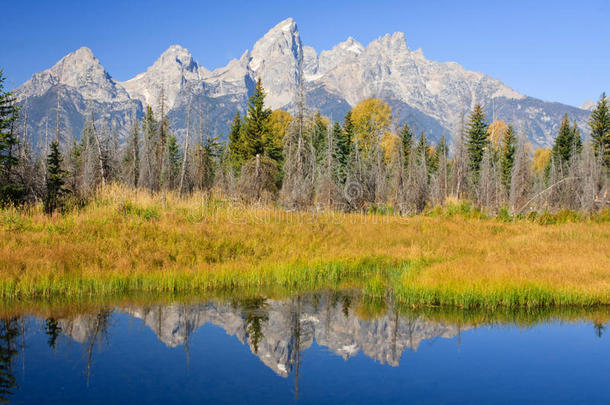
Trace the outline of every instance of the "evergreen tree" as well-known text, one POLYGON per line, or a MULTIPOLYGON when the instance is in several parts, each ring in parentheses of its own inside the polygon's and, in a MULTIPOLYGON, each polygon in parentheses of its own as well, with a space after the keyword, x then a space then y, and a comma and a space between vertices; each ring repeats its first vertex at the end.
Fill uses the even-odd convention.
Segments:
POLYGON ((346 174, 347 167, 347 163, 349 159, 350 149, 350 141, 347 137, 345 131, 342 130, 341 125, 336 121, 332 129, 332 138, 335 144, 335 149, 334 149, 337 168, 337 177, 340 184, 344 184, 347 173, 346 174))
POLYGON ((443 135, 440 140, 435 149, 435 153, 437 157, 437 160, 440 160, 441 156, 445 156, 445 158, 448 158, 449 154, 449 148, 445 135, 443 135))
POLYGON ((161 109, 159 122, 157 127, 156 142, 156 159, 153 182, 154 180, 154 189, 159 189, 162 185, 164 173, 170 173, 171 169, 166 167, 166 163, 170 163, 168 159, 169 155, 167 151, 170 134, 169 121, 165 115, 164 94, 162 91, 160 98, 161 109))
POLYGON ((325 155, 326 146, 327 142, 327 127, 325 121, 322 116, 319 110, 318 110, 314 117, 314 120, 312 129, 311 140, 315 151, 316 159, 318 163, 322 160, 325 155))
POLYGON ((245 121, 245 128, 240 146, 243 155, 244 161, 248 161, 257 155, 264 155, 265 151, 265 141, 268 136, 271 110, 264 106, 265 93, 262 84, 261 79, 259 78, 253 95, 250 99, 247 111, 247 115, 245 121))
POLYGON ((23 185, 17 182, 14 175, 14 168, 18 165, 17 150, 18 141, 15 135, 15 123, 18 117, 18 110, 12 92, 4 92, 4 85, 5 77, 0 69, 0 171, 0 204, 16 203, 23 197, 23 185))
POLYGON ((565 114, 562 122, 552 150, 553 157, 556 163, 561 165, 561 167, 566 168, 569 164, 574 155, 580 151, 582 147, 582 142, 580 138, 580 133, 575 122, 573 127, 570 127, 570 123, 567 114, 565 114))
POLYGON ((239 111, 237 111, 232 123, 228 138, 229 138, 228 146, 229 148, 229 160, 235 174, 237 174, 240 172, 243 161, 243 155, 241 146, 242 140, 242 132, 244 128, 242 126, 242 120, 239 111))
POLYGON ((275 130, 268 126, 268 130, 264 139, 264 150, 267 157, 268 157, 278 165, 278 167, 281 166, 283 159, 283 134, 279 131, 275 130))
POLYGON ((591 129, 591 136, 593 139, 595 150, 597 157, 601 154, 604 164, 607 169, 610 169, 610 107, 605 93, 602 93, 596 107, 591 114, 589 125, 591 129))
POLYGON ((127 180, 132 186, 137 188, 139 184, 140 166, 139 126, 134 112, 132 119, 132 127, 130 136, 128 141, 127 148, 124 159, 124 161, 127 173, 127 180))
POLYGON ((199 142, 195 149, 195 159, 196 169, 195 178, 196 186, 199 190, 206 191, 210 189, 214 183, 216 171, 216 160, 221 156, 222 152, 221 144, 219 142, 219 137, 215 137, 211 138, 205 135, 205 138, 199 141, 199 142))
POLYGON ((59 144, 56 138, 50 146, 50 152, 47 158, 47 175, 46 188, 47 190, 44 202, 45 213, 52 214, 58 206, 61 197, 65 192, 63 187, 65 183, 65 173, 62 167, 62 157, 59 150, 59 144))
POLYGON ((352 111, 348 111, 345 117, 344 116, 343 131, 345 132, 345 136, 348 141, 349 141, 350 145, 354 142, 355 127, 352 118, 352 111))
POLYGON ((80 186, 82 183, 81 179, 83 171, 82 169, 83 163, 82 159, 83 157, 83 142, 79 143, 74 139, 71 147, 68 153, 69 162, 68 166, 69 172, 67 173, 69 182, 69 189, 71 193, 76 194, 80 192, 80 186))
POLYGON ((481 163, 483 158, 485 149, 489 143, 487 129, 488 126, 485 120, 485 116, 482 105, 479 102, 475 107, 471 115, 469 123, 467 125, 467 135, 466 144, 469 155, 470 165, 470 169, 474 177, 475 182, 478 181, 478 177, 481 163))
POLYGON ((447 197, 449 185, 449 147, 446 140, 446 137, 443 135, 440 140, 435 149, 435 153, 437 164, 436 183, 435 192, 436 202, 441 205, 447 197))
POLYGON ((177 188, 178 183, 179 179, 180 167, 182 158, 182 154, 175 135, 171 135, 168 139, 167 150, 167 161, 165 177, 167 186, 171 189, 177 188))
POLYGON ((408 162, 409 160, 410 149, 412 144, 413 138, 413 133, 407 123, 405 122, 404 126, 400 132, 401 143, 402 143, 403 158, 405 162, 408 162))
POLYGON ((513 126, 509 125, 502 139, 501 154, 500 162, 501 164, 501 178, 502 184, 505 189, 506 193, 510 193, 510 186, 512 174, 512 170, 514 165, 515 153, 517 144, 517 140, 513 126))
POLYGON ((155 154, 157 147, 157 138, 156 138, 158 123, 154 116, 152 108, 148 105, 147 105, 142 125, 143 147, 143 153, 140 178, 142 185, 150 189, 151 191, 154 190, 156 184, 155 179, 156 171, 155 158, 155 154))
POLYGON ((351 117, 351 112, 349 112, 345 115, 343 129, 338 122, 333 125, 333 135, 336 145, 336 156, 339 174, 339 182, 344 185, 347 174, 347 168, 352 146, 354 130, 354 126, 351 117))
POLYGON ((572 128, 572 130, 573 150, 575 154, 579 154, 582 152, 583 146, 582 141, 581 132, 577 125, 576 120, 574 120, 572 128))
POLYGON ((422 131, 420 135, 418 143, 416 147, 416 155, 418 159, 425 158, 427 164, 429 161, 429 154, 428 149, 429 145, 426 137, 424 131, 422 131))

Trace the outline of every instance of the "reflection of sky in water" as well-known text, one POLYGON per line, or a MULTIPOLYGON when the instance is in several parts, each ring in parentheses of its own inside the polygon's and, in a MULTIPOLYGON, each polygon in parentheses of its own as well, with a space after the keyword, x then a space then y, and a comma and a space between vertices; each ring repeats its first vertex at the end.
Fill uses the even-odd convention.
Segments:
POLYGON ((4 358, 12 360, 2 362, 0 381, 11 386, 10 374, 15 377, 18 388, 11 388, 10 401, 36 403, 90 402, 94 403, 191 402, 286 403, 297 398, 303 402, 338 402, 361 403, 399 402, 433 403, 444 402, 508 403, 523 402, 609 402, 610 398, 607 380, 610 375, 610 339, 588 322, 550 322, 528 327, 474 325, 461 320, 459 326, 449 317, 436 317, 413 313, 398 315, 391 310, 372 316, 345 297, 322 296, 276 301, 251 299, 227 303, 138 307, 58 318, 54 322, 33 318, 3 324, 0 344, 4 358), (50 347, 54 331, 57 336, 54 349, 50 347), (25 338, 20 334, 25 325, 25 338))

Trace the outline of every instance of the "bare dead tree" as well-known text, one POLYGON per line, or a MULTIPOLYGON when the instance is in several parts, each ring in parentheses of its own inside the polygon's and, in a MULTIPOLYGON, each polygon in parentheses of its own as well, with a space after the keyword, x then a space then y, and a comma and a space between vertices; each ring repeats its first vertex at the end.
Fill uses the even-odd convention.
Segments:
POLYGON ((315 154, 315 150, 311 142, 311 138, 305 139, 304 92, 303 68, 302 51, 299 57, 298 84, 296 98, 298 111, 296 119, 291 123, 287 131, 284 143, 284 155, 285 159, 284 168, 284 177, 280 195, 280 200, 285 207, 290 209, 301 208, 311 205, 314 195, 315 169, 316 163, 315 154))
POLYGON ((316 200, 317 204, 327 209, 331 209, 343 206, 342 201, 343 199, 337 176, 336 143, 332 129, 332 125, 329 125, 327 132, 326 147, 324 159, 321 166, 316 186, 316 200))
POLYGON ((390 187, 391 191, 390 195, 391 195, 390 201, 393 205, 396 212, 400 214, 404 213, 406 207, 407 197, 407 184, 408 180, 405 171, 405 166, 403 146, 400 140, 393 152, 389 167, 389 171, 391 178, 390 187))
POLYGON ((183 150, 183 159, 180 177, 179 187, 178 190, 181 195, 183 191, 184 181, 186 170, 187 165, 188 149, 189 144, 190 126, 190 118, 192 103, 192 97, 189 103, 187 113, 187 123, 186 133, 183 150))
POLYGON ((451 180, 452 186, 452 192, 458 199, 464 196, 465 185, 469 176, 468 171, 468 155, 465 144, 465 133, 464 112, 462 112, 460 125, 458 127, 457 142, 454 143, 454 156, 451 180))
POLYGON ((522 212, 525 204, 528 200, 531 189, 532 181, 530 151, 523 136, 520 136, 515 154, 515 160, 511 177, 510 200, 511 210, 514 214, 522 212))
POLYGON ((94 116, 92 111, 91 114, 91 129, 93 137, 95 141, 95 145, 97 149, 97 158, 100 175, 101 183, 102 187, 105 187, 105 182, 106 176, 104 168, 103 156, 102 147, 102 143, 98 132, 96 129, 94 116))
POLYGON ((242 170, 238 187, 239 193, 242 199, 247 202, 260 203, 267 203, 273 201, 278 191, 277 182, 279 171, 274 161, 267 157, 257 154, 254 158, 247 162, 242 166, 242 170))
POLYGON ((421 150, 419 157, 416 149, 412 145, 409 157, 407 184, 407 210, 416 213, 422 212, 426 206, 429 196, 428 171, 426 160, 425 150, 421 150))
POLYGON ((499 207, 499 196, 498 192, 499 188, 499 176, 497 162, 495 162, 491 145, 486 148, 481 166, 479 181, 476 190, 477 204, 482 208, 486 208, 493 213, 495 213, 499 207))

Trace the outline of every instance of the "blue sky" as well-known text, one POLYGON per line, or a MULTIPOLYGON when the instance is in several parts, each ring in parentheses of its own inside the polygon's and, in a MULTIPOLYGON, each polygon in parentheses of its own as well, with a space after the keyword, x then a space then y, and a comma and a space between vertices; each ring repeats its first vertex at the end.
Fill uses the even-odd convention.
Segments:
POLYGON ((298 1, 165 1, 43 1, 21 0, 1 5, 4 35, 0 47, 0 67, 4 68, 9 87, 17 87, 34 73, 48 68, 67 53, 81 46, 89 46, 109 73, 118 80, 125 80, 145 70, 170 44, 180 44, 189 49, 197 61, 209 69, 223 66, 232 58, 238 57, 269 29, 284 18, 293 17, 297 23, 304 44, 313 46, 318 52, 352 36, 364 44, 388 32, 404 31, 410 49, 422 48, 427 58, 439 61, 456 61, 471 70, 480 71, 500 79, 508 85, 525 94, 547 100, 579 105, 587 99, 597 99, 602 91, 610 92, 610 0, 554 1, 366 1, 354 0, 298 1))

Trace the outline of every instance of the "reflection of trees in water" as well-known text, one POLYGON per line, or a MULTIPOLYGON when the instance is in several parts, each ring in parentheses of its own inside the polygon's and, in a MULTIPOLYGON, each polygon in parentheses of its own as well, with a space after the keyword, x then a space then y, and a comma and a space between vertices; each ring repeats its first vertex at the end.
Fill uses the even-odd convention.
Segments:
POLYGON ((85 373, 86 373, 87 386, 89 386, 93 357, 93 349, 96 344, 102 345, 103 343, 108 341, 108 330, 110 317, 112 312, 107 309, 103 309, 94 317, 90 335, 86 344, 87 356, 87 364, 85 373))
POLYGON ((343 315, 347 318, 349 317, 349 313, 352 302, 352 297, 348 295, 344 295, 342 299, 342 309, 343 315))
POLYGON ((594 322, 594 327, 595 333, 598 338, 601 338, 603 334, 605 331, 606 327, 603 323, 599 322, 594 322))
POLYGON ((53 318, 49 318, 45 324, 45 333, 49 336, 48 343, 51 348, 55 347, 57 340, 57 334, 61 333, 72 338, 80 343, 83 349, 86 365, 84 372, 86 376, 87 387, 89 384, 93 361, 93 353, 96 345, 101 346, 108 341, 108 330, 110 325, 112 309, 104 308, 93 313, 85 315, 80 315, 74 318, 57 320, 53 318))
POLYGON ((294 364, 294 376, 295 380, 294 384, 295 394, 295 401, 298 400, 299 386, 299 380, 301 361, 301 323, 302 301, 301 297, 299 296, 292 300, 292 309, 291 313, 292 317, 291 327, 291 338, 294 343, 294 349, 292 352, 292 356, 291 363, 294 364))
POLYGON ((56 342, 59 336, 62 331, 61 327, 55 318, 48 318, 45 322, 45 333, 48 337, 47 343, 51 349, 56 349, 56 342))
POLYGON ((12 369, 13 358, 19 353, 17 343, 17 339, 22 331, 19 330, 19 322, 17 318, 0 321, 0 401, 5 402, 9 402, 9 397, 13 394, 13 390, 18 388, 17 380, 13 374, 13 367, 12 369))
POLYGON ((263 339, 264 335, 262 329, 263 323, 267 322, 269 318, 265 306, 265 298, 259 297, 249 298, 238 301, 238 305, 241 309, 242 313, 245 318, 245 326, 246 332, 253 347, 254 353, 258 353, 258 348, 259 342, 263 339))

